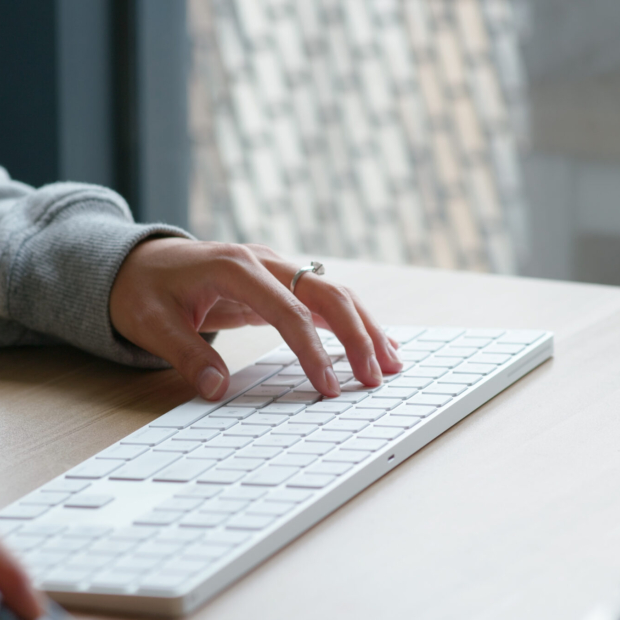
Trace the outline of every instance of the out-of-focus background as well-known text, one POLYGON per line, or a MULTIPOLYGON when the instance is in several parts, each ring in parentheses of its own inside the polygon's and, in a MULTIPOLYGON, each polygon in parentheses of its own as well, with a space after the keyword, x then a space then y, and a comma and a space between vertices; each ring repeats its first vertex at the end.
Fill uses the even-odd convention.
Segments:
POLYGON ((0 161, 16 178, 37 185, 63 178, 112 185, 127 198, 139 220, 161 220, 185 226, 202 239, 267 243, 282 252, 340 256, 419 265, 620 284, 620 2, 611 0, 210 0, 0 0, 0 161))

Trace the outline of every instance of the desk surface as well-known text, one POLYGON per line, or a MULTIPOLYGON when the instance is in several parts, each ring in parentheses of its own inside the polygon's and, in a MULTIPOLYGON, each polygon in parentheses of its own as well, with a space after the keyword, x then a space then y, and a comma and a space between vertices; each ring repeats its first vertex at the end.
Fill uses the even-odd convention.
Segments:
MULTIPOLYGON (((356 263, 328 259, 329 276, 352 285, 382 322, 480 327, 542 328, 556 332, 556 356, 472 414, 194 614, 194 618, 224 620, 255 617, 286 620, 406 618, 576 619, 620 585, 620 440, 620 288, 356 263)), ((172 371, 146 372, 124 368, 67 348, 0 351, 0 506, 7 504, 192 396, 191 392, 172 371)), ((216 345, 233 370, 241 367, 280 342, 272 328, 252 328, 221 334, 216 345)))

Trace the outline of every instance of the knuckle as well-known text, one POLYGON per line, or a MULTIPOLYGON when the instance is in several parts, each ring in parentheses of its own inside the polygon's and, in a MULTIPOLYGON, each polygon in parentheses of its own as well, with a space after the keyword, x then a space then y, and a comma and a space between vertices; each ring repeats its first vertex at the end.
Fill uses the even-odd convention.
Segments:
POLYGON ((338 284, 333 284, 328 284, 329 289, 329 293, 332 299, 337 302, 343 304, 347 304, 351 302, 351 295, 349 291, 345 286, 338 284))
POLYGON ((238 244, 230 244, 221 244, 214 259, 215 266, 224 273, 232 271, 233 273, 245 272, 256 264, 256 258, 254 254, 249 248, 244 245, 238 244))
POLYGON ((291 318, 299 322, 307 323, 312 322, 312 313, 305 305, 300 302, 292 301, 288 309, 288 312, 291 318))
POLYGON ((177 364, 180 371, 188 374, 192 374, 194 370, 202 360, 203 356, 202 348, 193 343, 191 344, 184 344, 178 347, 176 354, 177 364))

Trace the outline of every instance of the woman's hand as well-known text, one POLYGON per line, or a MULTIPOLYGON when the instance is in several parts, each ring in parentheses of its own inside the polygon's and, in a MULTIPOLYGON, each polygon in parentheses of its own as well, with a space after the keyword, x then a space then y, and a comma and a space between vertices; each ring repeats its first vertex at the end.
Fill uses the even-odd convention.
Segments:
POLYGON ((330 361, 315 330, 315 326, 331 329, 344 346, 356 378, 368 386, 379 386, 383 372, 394 373, 401 369, 402 365, 395 350, 396 343, 391 341, 350 290, 310 273, 303 275, 297 283, 294 296, 288 287, 298 268, 265 246, 193 241, 175 238, 149 239, 139 245, 126 257, 113 286, 110 299, 110 315, 113 326, 126 339, 171 363, 186 380, 206 399, 215 400, 223 397, 229 382, 229 373, 221 356, 198 334, 226 328, 269 323, 276 327, 299 360, 308 377, 317 390, 329 397, 338 396, 340 388, 330 361))
POLYGON ((0 545, 0 591, 2 603, 12 610, 18 617, 24 620, 34 620, 44 614, 40 595, 33 588, 26 574, 9 552, 0 545))

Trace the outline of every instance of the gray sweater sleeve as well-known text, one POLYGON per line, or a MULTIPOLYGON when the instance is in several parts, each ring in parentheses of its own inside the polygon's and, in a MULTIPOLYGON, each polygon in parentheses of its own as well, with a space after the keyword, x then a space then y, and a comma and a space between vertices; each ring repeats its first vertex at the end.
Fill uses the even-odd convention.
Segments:
POLYGON ((183 230, 162 224, 140 225, 134 223, 125 201, 115 192, 99 186, 74 183, 57 183, 36 189, 10 179, 5 170, 0 167, 0 346, 31 345, 65 342, 95 354, 124 364, 150 368, 163 368, 168 366, 165 362, 128 342, 114 331, 109 317, 109 296, 116 275, 127 254, 142 240, 152 235, 192 237, 183 230))

